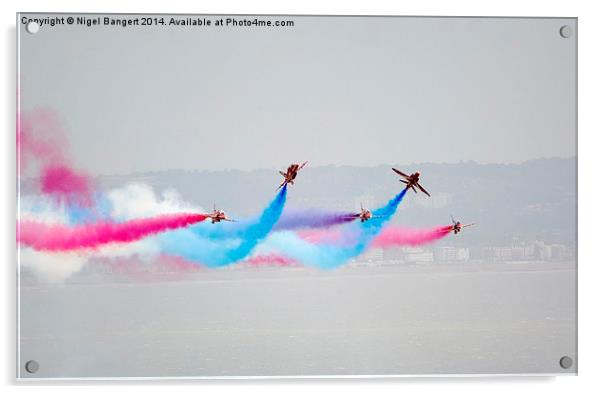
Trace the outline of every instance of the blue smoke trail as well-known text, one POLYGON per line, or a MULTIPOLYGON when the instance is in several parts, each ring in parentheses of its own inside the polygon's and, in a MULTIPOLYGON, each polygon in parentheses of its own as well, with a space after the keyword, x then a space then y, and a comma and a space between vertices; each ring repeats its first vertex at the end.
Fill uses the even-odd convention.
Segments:
POLYGON ((61 201, 57 201, 46 198, 44 196, 34 195, 20 196, 21 206, 21 211, 32 213, 38 215, 44 215, 45 212, 53 212, 63 216, 64 213, 67 223, 73 225, 84 224, 104 219, 110 218, 110 203, 102 193, 94 193, 91 206, 84 206, 61 201))
POLYGON ((203 223, 189 228, 166 233, 158 237, 162 252, 176 255, 209 267, 217 267, 227 265, 242 260, 250 254, 258 243, 266 238, 281 216, 286 201, 287 189, 285 185, 274 199, 262 213, 254 219, 244 221, 240 223, 219 223, 214 225, 203 223))
POLYGON ((110 218, 111 204, 104 194, 99 193, 95 193, 93 197, 93 204, 89 207, 73 204, 68 204, 66 208, 70 223, 75 225, 79 224, 83 224, 110 218))
POLYGON ((403 199, 406 193, 405 188, 384 206, 374 211, 372 219, 362 223, 357 221, 344 227, 342 245, 330 244, 315 244, 304 240, 294 233, 289 231, 272 233, 267 240, 264 246, 268 249, 277 249, 279 253, 307 265, 313 266, 325 269, 331 269, 339 266, 362 253, 369 245, 395 213, 399 204, 403 199))

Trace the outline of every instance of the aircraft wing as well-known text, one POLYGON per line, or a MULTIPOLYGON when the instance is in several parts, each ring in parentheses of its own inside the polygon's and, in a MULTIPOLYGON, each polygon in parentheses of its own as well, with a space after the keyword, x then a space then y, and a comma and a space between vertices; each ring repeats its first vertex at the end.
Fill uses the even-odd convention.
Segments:
POLYGON ((303 168, 308 162, 309 161, 306 161, 300 165, 298 169, 299 170, 303 168))
POLYGON ((401 176, 407 179, 408 178, 410 177, 406 174, 402 172, 401 171, 394 168, 392 168, 392 170, 401 176))
POLYGON ((469 227, 477 224, 475 223, 472 223, 468 224, 462 225, 463 229, 465 227, 469 227))
POLYGON ((416 183, 416 186, 423 192, 428 196, 430 197, 431 195, 418 183, 416 183))

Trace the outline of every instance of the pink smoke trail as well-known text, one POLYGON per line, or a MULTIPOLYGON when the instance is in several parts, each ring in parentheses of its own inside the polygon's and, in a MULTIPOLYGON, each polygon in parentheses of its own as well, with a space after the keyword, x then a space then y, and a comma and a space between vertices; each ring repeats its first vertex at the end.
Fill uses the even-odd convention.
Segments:
POLYGON ((18 223, 17 236, 18 242, 37 250, 48 251, 68 251, 89 248, 93 249, 109 243, 126 243, 136 241, 148 236, 169 230, 185 227, 205 220, 207 215, 182 213, 176 214, 162 215, 152 218, 135 219, 119 223, 106 221, 71 227, 61 224, 48 224, 29 220, 18 223))
POLYGON ((106 257, 90 260, 93 270, 98 270, 112 276, 123 277, 141 282, 148 282, 167 281, 184 279, 190 274, 203 271, 204 267, 199 264, 191 262, 176 256, 161 254, 151 261, 144 261, 136 256, 120 257, 106 257))
POLYGON ((299 263, 289 258, 280 255, 274 254, 267 255, 260 255, 248 258, 244 262, 252 266, 279 266, 288 267, 292 266, 296 267, 301 265, 299 263))
POLYGON ((88 178, 84 175, 77 173, 65 165, 53 165, 43 168, 41 176, 41 191, 45 194, 54 196, 58 199, 67 202, 74 202, 73 199, 75 199, 87 206, 91 204, 92 189, 88 178))
POLYGON ((38 161, 45 163, 60 162, 65 162, 66 158, 64 148, 67 144, 67 140, 60 121, 55 112, 49 109, 41 108, 36 108, 34 110, 18 114, 17 131, 17 148, 18 148, 21 167, 24 169, 29 166, 31 160, 38 161))
POLYGON ((67 154, 68 144, 62 124, 55 112, 49 109, 36 108, 32 111, 18 114, 16 139, 19 164, 19 177, 29 168, 31 162, 37 163, 37 169, 39 173, 39 189, 44 194, 50 196, 58 202, 69 203, 76 203, 83 206, 90 206, 92 202, 93 186, 88 176, 71 168, 67 154))
MULTIPOLYGON (((372 241, 371 246, 376 247, 385 248, 399 246, 418 246, 434 242, 448 235, 452 231, 452 226, 439 226, 428 229, 417 229, 395 226, 390 226, 384 228, 380 234, 372 241)), ((299 232, 298 235, 306 241, 317 244, 344 244, 354 241, 343 236, 342 232, 329 230, 308 230, 299 232)))
POLYGON ((181 257, 172 255, 161 254, 158 260, 158 265, 160 270, 173 271, 181 273, 192 272, 196 272, 204 269, 204 267, 197 263, 189 261, 181 257))
POLYGON ((376 237, 372 243, 373 247, 385 248, 399 246, 418 246, 434 242, 450 234, 453 226, 439 226, 431 229, 416 229, 400 227, 387 227, 376 237))
POLYGON ((338 229, 316 229, 314 230, 306 230, 298 231, 297 233, 299 237, 308 242, 315 244, 327 244, 343 246, 349 244, 353 244, 358 236, 353 232, 346 233, 338 229))

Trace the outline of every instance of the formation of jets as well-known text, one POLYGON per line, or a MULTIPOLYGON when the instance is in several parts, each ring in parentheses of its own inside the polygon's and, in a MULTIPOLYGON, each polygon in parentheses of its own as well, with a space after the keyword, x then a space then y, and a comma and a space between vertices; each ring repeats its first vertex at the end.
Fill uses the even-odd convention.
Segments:
MULTIPOLYGON (((399 181, 405 184, 405 190, 411 189, 418 194, 418 189, 423 193, 430 197, 429 193, 419 182, 421 173, 417 171, 409 175, 395 168, 391 168, 394 172, 402 177, 399 181)), ((285 178, 276 190, 278 190, 288 184, 293 185, 298 173, 308 162, 306 161, 302 163, 294 163, 288 166, 286 172, 280 171, 278 172, 285 178)), ((226 221, 235 222, 235 220, 228 218, 223 210, 217 210, 214 204, 214 209, 212 213, 208 215, 208 219, 210 219, 212 224, 217 222, 226 221)), ((361 203, 359 213, 354 214, 349 218, 358 219, 363 223, 373 218, 381 217, 373 215, 369 209, 365 209, 361 203)), ((454 234, 458 234, 463 228, 475 225, 477 223, 463 224, 452 217, 452 225, 450 229, 454 234)))

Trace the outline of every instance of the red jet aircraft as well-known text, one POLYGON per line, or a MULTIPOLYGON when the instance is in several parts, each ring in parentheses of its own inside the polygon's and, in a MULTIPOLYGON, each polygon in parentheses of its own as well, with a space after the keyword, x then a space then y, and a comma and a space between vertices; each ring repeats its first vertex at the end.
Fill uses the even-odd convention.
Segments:
POLYGON ((410 175, 408 175, 394 168, 392 168, 393 171, 404 178, 399 180, 406 185, 406 190, 411 188, 417 194, 416 186, 425 194, 430 197, 430 195, 427 190, 422 187, 419 183, 420 172, 416 172, 410 175))
POLYGON ((461 222, 457 221, 454 220, 453 216, 451 216, 452 222, 453 223, 452 227, 450 231, 452 231, 455 233, 453 234, 458 234, 461 230, 463 228, 475 225, 477 223, 463 224, 461 222))
POLYGON ((374 216, 370 210, 366 209, 363 208, 363 204, 361 204, 361 209, 360 213, 358 213, 352 216, 354 218, 359 218, 362 223, 372 218, 383 217, 381 216, 374 216))
POLYGON ((229 218, 228 218, 223 210, 217 210, 214 204, 214 209, 212 213, 207 215, 207 218, 210 219, 212 224, 222 221, 236 222, 236 221, 229 218))
POLYGON ((278 190, 288 183, 293 184, 299 170, 300 171, 307 163, 307 161, 303 162, 305 163, 299 164, 291 164, 287 169, 286 173, 282 171, 278 171, 284 178, 284 180, 276 190, 278 190))

